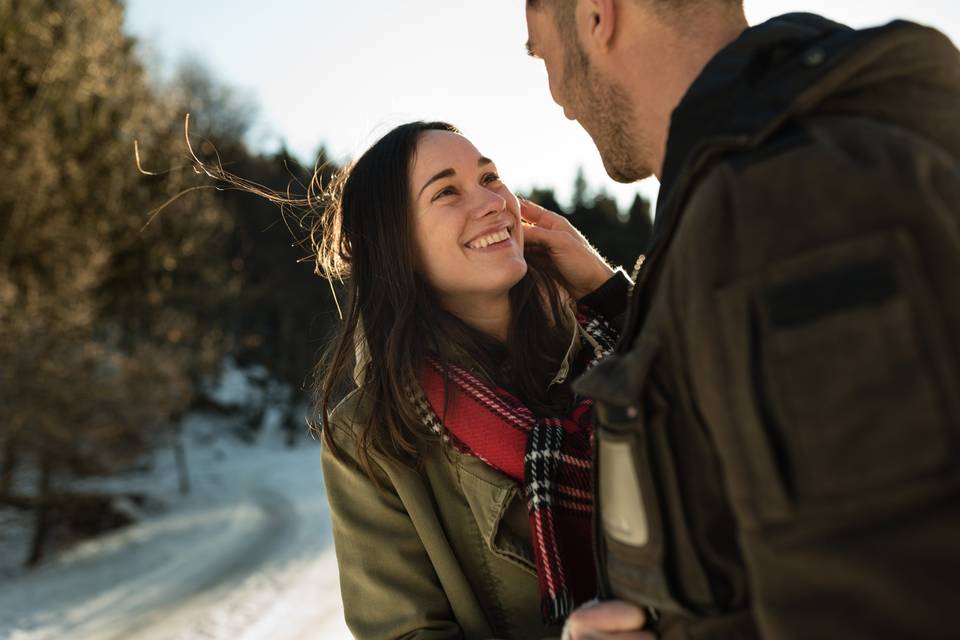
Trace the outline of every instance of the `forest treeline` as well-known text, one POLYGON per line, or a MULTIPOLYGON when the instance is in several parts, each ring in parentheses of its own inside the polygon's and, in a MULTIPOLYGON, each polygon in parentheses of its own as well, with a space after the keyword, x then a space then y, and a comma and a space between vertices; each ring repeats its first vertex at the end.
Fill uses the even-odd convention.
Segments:
MULTIPOLYGON (((296 215, 282 216, 276 205, 249 193, 220 188, 194 168, 184 141, 184 115, 190 112, 193 147, 206 162, 220 160, 231 173, 278 191, 304 192, 315 166, 321 166, 324 180, 337 168, 322 149, 307 167, 286 151, 265 155, 244 142, 256 116, 255 106, 195 62, 183 62, 166 78, 153 77, 139 57, 137 43, 123 31, 123 3, 116 0, 0 0, 0 507, 32 513, 35 534, 26 562, 38 564, 56 536, 83 536, 122 523, 109 505, 113 497, 74 491, 77 479, 118 474, 146 463, 158 448, 182 447, 179 425, 185 412, 211 404, 203 383, 229 356, 241 364, 259 364, 306 398, 312 367, 337 318, 329 284, 314 274, 305 229, 296 215), (134 157, 134 140, 140 149, 141 172, 134 157)), ((651 231, 649 203, 639 196, 627 211, 620 211, 610 195, 592 192, 580 173, 569 212, 559 205, 550 189, 525 195, 570 217, 612 262, 630 267, 651 231)))

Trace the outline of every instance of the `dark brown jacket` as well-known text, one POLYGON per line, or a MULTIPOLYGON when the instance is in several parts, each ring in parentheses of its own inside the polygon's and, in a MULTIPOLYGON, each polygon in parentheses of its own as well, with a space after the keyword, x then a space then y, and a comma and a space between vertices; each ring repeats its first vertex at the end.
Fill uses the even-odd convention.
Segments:
POLYGON ((906 22, 858 32, 815 16, 793 14, 751 29, 712 60, 674 113, 652 246, 632 296, 629 320, 618 353, 577 383, 578 390, 599 400, 598 557, 605 592, 651 606, 665 638, 960 638, 960 241, 960 53, 941 33, 906 22))

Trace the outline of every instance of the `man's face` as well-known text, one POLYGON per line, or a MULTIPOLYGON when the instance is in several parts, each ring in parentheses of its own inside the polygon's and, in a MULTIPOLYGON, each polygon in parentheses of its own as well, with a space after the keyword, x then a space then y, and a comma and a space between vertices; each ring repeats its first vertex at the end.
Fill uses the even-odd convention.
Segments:
POLYGON ((560 33, 554 14, 555 8, 549 3, 534 9, 528 5, 526 11, 528 31, 528 53, 544 61, 552 98, 562 108, 567 118, 578 121, 591 137, 596 145, 608 175, 618 182, 630 183, 652 175, 651 157, 633 125, 631 104, 626 92, 612 80, 602 76, 590 62, 572 28, 570 34, 560 33))

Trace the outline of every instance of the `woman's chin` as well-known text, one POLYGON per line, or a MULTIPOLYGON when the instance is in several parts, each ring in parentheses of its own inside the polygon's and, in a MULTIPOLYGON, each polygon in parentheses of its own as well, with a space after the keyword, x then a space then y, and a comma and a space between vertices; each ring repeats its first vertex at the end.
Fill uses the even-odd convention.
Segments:
POLYGON ((511 288, 520 282, 526 275, 528 271, 528 266, 526 260, 523 255, 519 255, 512 260, 514 273, 511 279, 512 281, 509 288, 511 288))

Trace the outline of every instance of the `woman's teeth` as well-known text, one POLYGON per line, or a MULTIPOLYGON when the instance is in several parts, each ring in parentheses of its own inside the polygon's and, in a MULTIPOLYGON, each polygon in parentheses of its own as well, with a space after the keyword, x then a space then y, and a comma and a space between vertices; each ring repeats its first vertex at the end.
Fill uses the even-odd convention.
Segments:
POLYGON ((482 249, 492 244, 506 240, 510 237, 509 231, 506 228, 501 230, 481 237, 467 244, 468 248, 475 249, 482 249))

